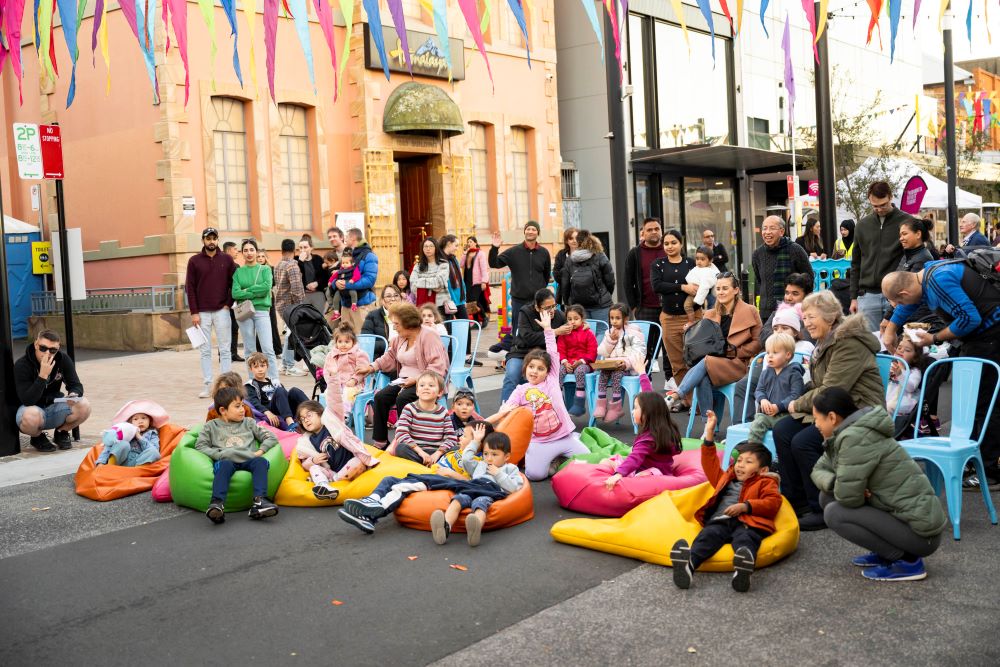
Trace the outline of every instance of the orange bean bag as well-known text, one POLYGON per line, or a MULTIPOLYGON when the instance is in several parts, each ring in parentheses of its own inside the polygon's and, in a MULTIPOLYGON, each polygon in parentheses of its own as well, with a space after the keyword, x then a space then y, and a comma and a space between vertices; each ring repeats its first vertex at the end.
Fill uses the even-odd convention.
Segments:
MULTIPOLYGON (((431 530, 429 520, 432 513, 436 510, 446 510, 454 494, 450 491, 442 490, 411 493, 394 512, 397 523, 410 528, 427 531, 431 530)), ((533 499, 530 484, 522 473, 523 486, 517 491, 504 498, 493 503, 487 513, 483 530, 496 530, 519 524, 533 518, 533 499)), ((465 518, 471 510, 465 509, 461 514, 451 531, 465 533, 465 518)))
POLYGON ((96 501, 108 501, 148 491, 169 466, 171 454, 188 429, 168 422, 159 428, 160 448, 161 459, 153 463, 134 467, 111 465, 96 466, 97 459, 103 448, 103 444, 97 444, 90 449, 79 467, 74 479, 77 494, 96 501))
POLYGON ((529 445, 533 429, 533 416, 531 410, 526 407, 518 407, 506 414, 500 422, 496 425, 495 429, 508 435, 511 441, 511 453, 509 462, 516 465, 521 465, 529 445))

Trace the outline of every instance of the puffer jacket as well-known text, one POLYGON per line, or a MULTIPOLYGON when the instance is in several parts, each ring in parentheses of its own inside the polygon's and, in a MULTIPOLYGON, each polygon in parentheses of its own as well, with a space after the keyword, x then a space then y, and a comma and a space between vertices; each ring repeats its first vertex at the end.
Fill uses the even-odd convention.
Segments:
POLYGON ((792 415, 808 423, 812 422, 812 401, 817 392, 826 387, 838 386, 848 391, 855 403, 863 407, 885 407, 884 389, 875 356, 881 348, 880 343, 868 328, 864 317, 861 313, 848 317, 822 341, 818 341, 810 362, 811 381, 802 396, 795 400, 795 411, 792 415))
POLYGON ((594 253, 589 250, 579 249, 570 253, 565 263, 561 276, 555 276, 560 285, 560 291, 564 296, 564 302, 570 305, 579 304, 586 308, 609 308, 612 303, 612 296, 615 286, 615 274, 608 258, 604 253, 594 253), (591 273, 592 279, 584 281, 588 287, 586 295, 573 290, 572 281, 573 274, 581 271, 585 271, 591 273))
POLYGON ((937 536, 946 528, 947 520, 941 504, 926 476, 905 450, 893 438, 895 424, 884 408, 865 407, 849 416, 824 443, 824 453, 817 462, 811 474, 811 478, 819 490, 833 495, 837 502, 848 508, 857 508, 866 504, 890 514, 895 518, 905 523, 918 535, 927 538, 937 536), (866 490, 870 493, 870 497, 865 497, 866 490))
POLYGON ((627 324, 624 330, 619 332, 617 340, 612 340, 610 334, 614 330, 610 329, 605 334, 597 350, 604 359, 621 359, 626 361, 627 367, 626 372, 630 374, 639 374, 645 372, 645 358, 647 347, 645 339, 639 328, 635 325, 627 324))
POLYGON ((557 337, 557 346, 561 360, 573 363, 580 359, 588 364, 593 363, 597 357, 597 341, 595 335, 588 326, 584 325, 580 328, 563 335, 557 337))

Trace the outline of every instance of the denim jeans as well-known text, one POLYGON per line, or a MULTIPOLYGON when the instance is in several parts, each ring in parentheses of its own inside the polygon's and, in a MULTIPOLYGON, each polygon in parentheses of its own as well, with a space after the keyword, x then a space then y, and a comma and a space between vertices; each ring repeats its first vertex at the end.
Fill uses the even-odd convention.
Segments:
MULTIPOLYGON (((239 323, 240 332, 244 342, 244 351, 246 357, 257 351, 256 344, 259 339, 262 348, 261 352, 268 358, 268 377, 275 383, 279 382, 277 363, 273 347, 270 319, 268 311, 257 311, 251 317, 239 323)), ((228 350, 228 343, 226 349, 228 350)))
POLYGON ((293 368, 296 363, 291 331, 289 330, 282 352, 282 364, 285 370, 293 368))
POLYGON ((212 489, 212 499, 224 502, 227 496, 233 474, 238 471, 246 471, 251 473, 254 497, 267 497, 269 462, 261 456, 253 458, 244 462, 234 462, 230 460, 219 460, 213 464, 214 474, 212 489))
POLYGON ((608 322, 610 307, 604 308, 586 308, 587 318, 604 322, 608 322))
POLYGON ((881 293, 875 292, 869 292, 858 297, 858 311, 864 314, 868 322, 869 330, 874 331, 878 331, 882 320, 889 307, 888 300, 883 297, 881 293))
POLYGON ((715 410, 713 394, 713 386, 708 374, 706 360, 702 359, 688 370, 678 387, 678 392, 681 396, 685 396, 689 393, 696 392, 698 408, 703 416, 709 408, 715 410))
POLYGON ((224 308, 216 311, 203 311, 199 313, 201 320, 201 328, 209 342, 199 347, 203 382, 207 385, 212 382, 212 330, 214 326, 220 358, 220 373, 230 372, 231 368, 231 322, 229 309, 224 308))
POLYGON ((523 362, 523 358, 507 358, 506 363, 505 373, 502 385, 501 396, 501 404, 505 403, 517 386, 524 382, 522 375, 523 362))

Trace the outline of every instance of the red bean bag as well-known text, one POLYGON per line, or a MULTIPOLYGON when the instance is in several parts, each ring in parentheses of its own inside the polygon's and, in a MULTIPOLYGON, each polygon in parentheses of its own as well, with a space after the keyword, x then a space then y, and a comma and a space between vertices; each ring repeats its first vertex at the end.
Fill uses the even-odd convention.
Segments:
MULTIPOLYGON (((450 491, 442 490, 411 493, 394 512, 397 523, 410 528, 427 531, 431 530, 429 520, 432 513, 436 510, 446 510, 454 494, 450 491)), ((519 524, 533 518, 533 498, 529 482, 522 474, 523 486, 517 491, 504 498, 493 503, 487 513, 483 530, 495 530, 519 524)), ((465 532, 465 518, 471 510, 465 509, 452 528, 453 532, 465 532)))
POLYGON ((674 458, 674 475, 647 475, 622 478, 610 492, 605 486, 605 482, 613 471, 609 465, 572 462, 563 467, 551 480, 552 488, 561 507, 580 513, 617 518, 646 501, 668 490, 682 489, 698 485, 706 481, 706 476, 701 467, 700 450, 683 451, 674 458))
POLYGON ((171 454, 186 432, 185 428, 174 424, 166 423, 159 427, 160 449, 161 458, 153 463, 132 467, 113 465, 96 465, 97 459, 104 446, 100 444, 93 446, 87 453, 80 465, 74 479, 77 494, 96 501, 108 501, 148 491, 152 488, 157 480, 169 466, 171 454))

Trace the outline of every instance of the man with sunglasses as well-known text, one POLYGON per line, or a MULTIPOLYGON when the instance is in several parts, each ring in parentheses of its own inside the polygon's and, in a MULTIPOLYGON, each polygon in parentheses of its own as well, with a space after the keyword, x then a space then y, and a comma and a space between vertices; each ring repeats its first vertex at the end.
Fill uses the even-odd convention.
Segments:
POLYGON ((867 196, 873 212, 862 218, 856 225, 850 272, 851 313, 862 312, 871 328, 885 329, 884 316, 889 308, 889 304, 882 294, 881 281, 889 273, 895 271, 903 254, 903 249, 899 241, 900 223, 912 217, 897 208, 893 203, 890 185, 884 181, 875 181, 869 186, 867 196))
POLYGON ((51 330, 42 330, 28 347, 24 356, 14 364, 15 387, 20 405, 15 416, 19 431, 31 437, 30 444, 39 452, 51 452, 57 449, 67 450, 72 447, 71 431, 89 418, 91 411, 89 403, 83 396, 83 386, 78 377, 73 360, 65 353, 60 350, 60 335, 51 330), (54 437, 51 441, 45 432, 54 428, 54 437), (64 384, 68 393, 64 395, 61 390, 64 384))

